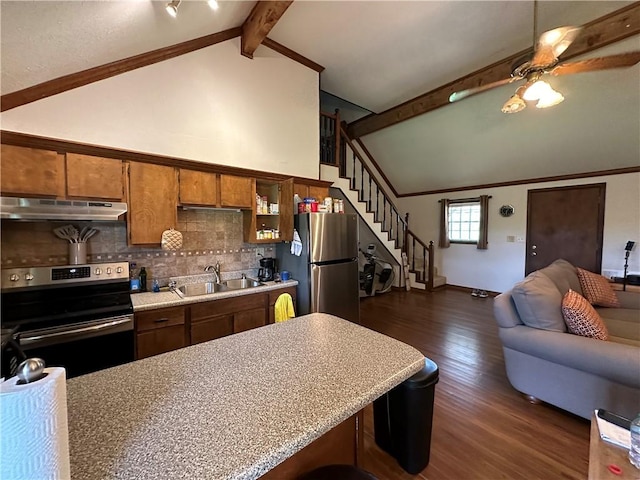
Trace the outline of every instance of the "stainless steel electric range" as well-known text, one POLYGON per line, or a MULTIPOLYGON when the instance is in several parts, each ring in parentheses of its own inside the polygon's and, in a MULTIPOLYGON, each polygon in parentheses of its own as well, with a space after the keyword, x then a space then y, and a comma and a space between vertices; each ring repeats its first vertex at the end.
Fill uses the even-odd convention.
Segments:
POLYGON ((133 310, 129 289, 129 266, 127 262, 97 264, 3 269, 1 273, 2 328, 15 330, 18 343, 26 356, 43 358, 48 366, 62 366, 66 368, 68 378, 128 362, 134 360, 133 310))

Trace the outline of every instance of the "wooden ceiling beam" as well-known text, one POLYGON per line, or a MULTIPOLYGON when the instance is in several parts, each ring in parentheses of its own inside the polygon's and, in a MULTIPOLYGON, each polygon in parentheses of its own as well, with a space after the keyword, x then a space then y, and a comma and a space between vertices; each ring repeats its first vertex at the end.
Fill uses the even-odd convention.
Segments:
POLYGON ((258 47, 265 39, 269 33, 294 0, 282 1, 272 1, 260 0, 256 4, 246 19, 242 26, 241 47, 241 54, 249 58, 253 58, 253 54, 258 47))
MULTIPOLYGON (((533 53, 533 47, 531 47, 433 90, 378 114, 372 114, 349 124, 347 130, 351 138, 355 139, 372 133, 450 104, 448 99, 452 93, 463 90, 488 84, 509 77, 513 69, 515 61, 533 53)), ((562 61, 581 55, 640 33, 640 2, 636 2, 628 6, 584 25, 581 34, 561 57, 562 61)))

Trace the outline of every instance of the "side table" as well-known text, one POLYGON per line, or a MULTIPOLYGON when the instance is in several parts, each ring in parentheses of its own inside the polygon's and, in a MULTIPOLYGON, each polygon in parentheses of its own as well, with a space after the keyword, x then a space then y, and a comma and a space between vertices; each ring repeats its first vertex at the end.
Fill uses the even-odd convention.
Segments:
POLYGON ((636 469, 629 461, 628 456, 628 451, 623 448, 605 441, 600 438, 597 422, 593 413, 591 420, 588 480, 636 480, 640 479, 640 469, 636 469), (614 465, 620 468, 621 474, 615 474, 609 470, 609 465, 614 465))

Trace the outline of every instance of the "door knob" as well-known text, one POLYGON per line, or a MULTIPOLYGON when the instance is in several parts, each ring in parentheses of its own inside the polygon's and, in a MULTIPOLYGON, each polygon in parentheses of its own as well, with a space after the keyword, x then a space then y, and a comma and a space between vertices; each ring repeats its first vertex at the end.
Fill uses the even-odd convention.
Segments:
POLYGON ((537 254, 535 251, 531 253, 531 256, 536 256, 537 254))
POLYGON ((536 245, 532 245, 532 249, 534 250, 538 247, 536 245))

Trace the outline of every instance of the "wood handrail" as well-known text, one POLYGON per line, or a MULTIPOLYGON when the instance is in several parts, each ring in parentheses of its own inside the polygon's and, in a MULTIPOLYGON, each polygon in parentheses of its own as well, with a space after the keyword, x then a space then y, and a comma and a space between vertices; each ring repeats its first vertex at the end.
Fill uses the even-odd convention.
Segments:
MULTIPOLYGON (((336 114, 333 114, 320 111, 320 116, 325 116, 331 118, 335 120, 337 120, 338 116, 336 112, 336 114)), ((335 111, 337 112, 337 110, 335 111)))
MULTIPOLYGON (((367 172, 369 176, 375 183, 378 188, 383 194, 387 199, 388 203, 399 213, 400 211, 397 207, 391 200, 391 198, 387 191, 381 186, 369 167, 362 157, 358 150, 356 150, 353 143, 349 137, 345 129, 341 126, 340 128, 344 139, 350 147, 352 151, 360 161, 364 168, 367 172)), ((404 219, 399 215, 400 219, 405 226, 407 225, 404 219)))

